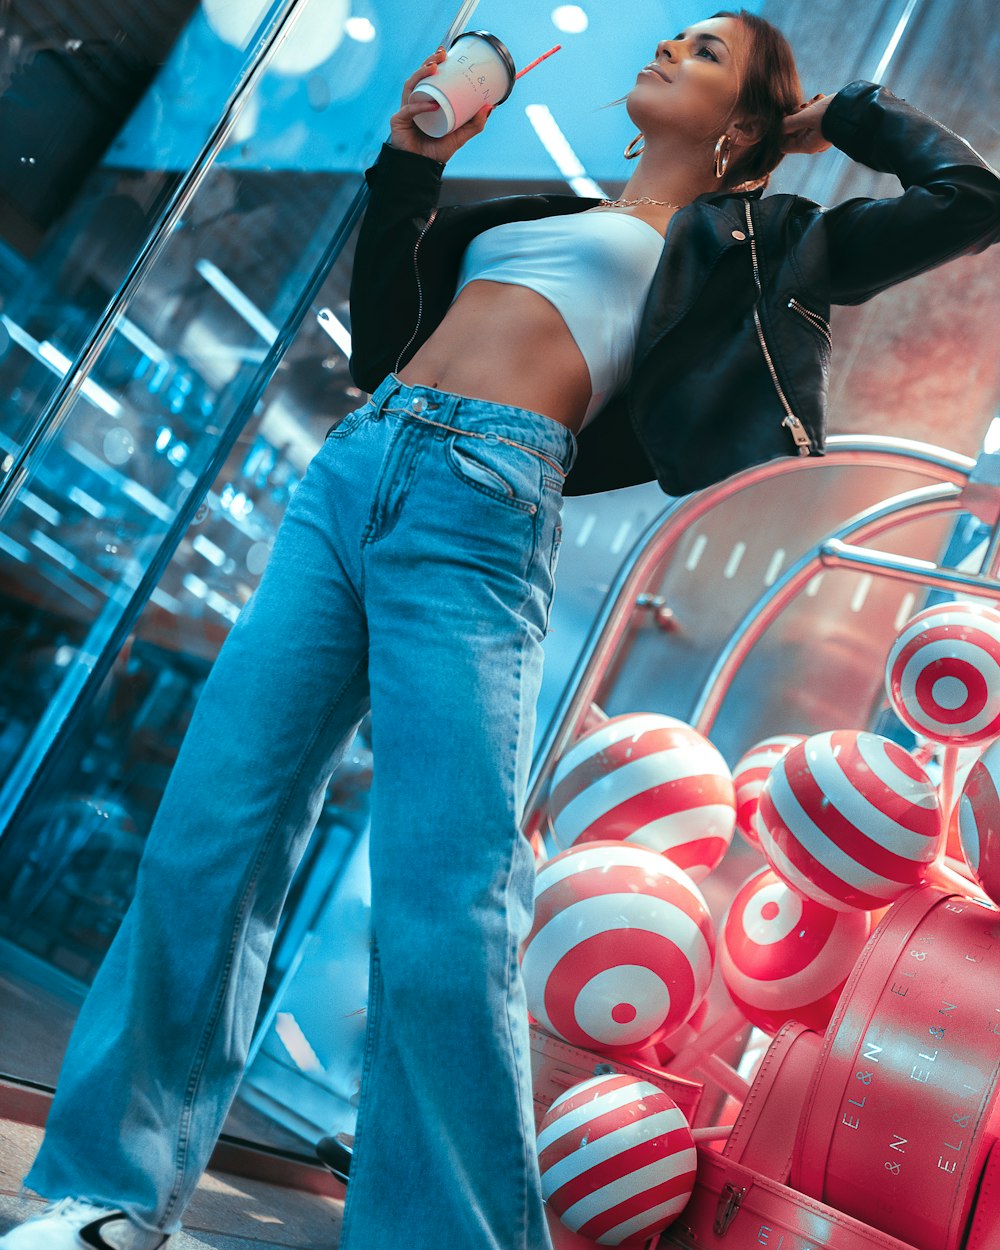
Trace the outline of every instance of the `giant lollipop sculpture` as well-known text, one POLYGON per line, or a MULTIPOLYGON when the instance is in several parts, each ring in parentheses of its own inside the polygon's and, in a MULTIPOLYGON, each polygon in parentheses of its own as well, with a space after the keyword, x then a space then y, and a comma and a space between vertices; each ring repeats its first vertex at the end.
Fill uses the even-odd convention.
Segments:
POLYGON ((931 607, 915 615, 901 631, 890 652, 886 668, 886 688, 896 713, 914 732, 952 747, 982 744, 1000 736, 1000 611, 981 603, 954 602, 931 607))
POLYGON ((732 776, 721 754, 710 742, 685 722, 653 712, 612 717, 583 734, 559 761, 554 773, 548 807, 554 838, 559 846, 569 847, 597 840, 621 839, 660 852, 700 882, 719 863, 732 841, 735 825, 735 797, 732 776))
POLYGON ((789 752, 773 769, 762 791, 758 823, 762 849, 775 872, 795 891, 836 910, 873 910, 886 906, 912 887, 931 882, 968 891, 970 884, 942 864, 943 830, 938 795, 926 773, 906 750, 886 738, 862 731, 836 731, 815 735, 789 752))
POLYGON ((760 845, 755 826, 761 792, 765 781, 775 763, 793 747, 805 740, 805 734, 786 734, 772 736, 757 742, 739 760, 733 770, 736 804, 736 826, 751 845, 760 845))
POLYGON ((708 906, 694 882, 668 859, 642 846, 620 841, 595 841, 562 852, 537 869, 533 926, 520 951, 529 1014, 548 1032, 574 1045, 611 1056, 635 1054, 674 1032, 690 1018, 707 992, 713 967, 715 938, 708 906))
POLYGON ((564 1225, 599 1245, 641 1244, 665 1227, 684 1209, 694 1188, 697 1161, 694 1136, 683 1114, 670 1097, 654 1085, 626 1074, 600 1075, 571 1087, 552 1104, 541 1122, 537 1141, 543 1197, 564 1225))
POLYGON ((947 826, 954 800, 954 778, 960 747, 984 745, 1000 735, 1000 611, 983 603, 958 601, 933 606, 917 614, 904 626, 891 650, 886 664, 886 689, 896 714, 911 730, 946 747, 942 779, 942 808, 947 826))
POLYGON ((870 913, 861 910, 836 911, 792 891, 770 868, 752 875, 732 899, 720 936, 719 961, 724 984, 747 1020, 772 1035, 790 1018, 820 1033, 825 1031, 844 985, 873 928, 870 913))
POLYGON ((977 880, 991 899, 1000 905, 1000 741, 993 743, 973 765, 961 794, 958 811, 961 848, 965 859, 977 880))

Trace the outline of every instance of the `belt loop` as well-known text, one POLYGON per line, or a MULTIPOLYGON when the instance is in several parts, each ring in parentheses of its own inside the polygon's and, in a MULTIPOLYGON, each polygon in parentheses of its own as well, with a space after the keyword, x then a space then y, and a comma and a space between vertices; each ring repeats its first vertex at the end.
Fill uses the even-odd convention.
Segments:
POLYGON ((376 400, 374 394, 372 400, 374 407, 372 414, 372 420, 378 421, 383 419, 385 407, 391 398, 401 389, 403 384, 397 379, 393 375, 389 375, 382 384, 382 386, 392 378, 394 384, 388 387, 380 400, 376 400))

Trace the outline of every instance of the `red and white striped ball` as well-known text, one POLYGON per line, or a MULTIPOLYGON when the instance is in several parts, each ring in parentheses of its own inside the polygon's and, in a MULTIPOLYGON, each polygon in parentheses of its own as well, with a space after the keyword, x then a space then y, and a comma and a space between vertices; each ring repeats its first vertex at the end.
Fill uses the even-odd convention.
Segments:
POLYGON ((973 765, 961 794, 958 807, 959 832, 962 852, 970 868, 984 890, 994 902, 1000 902, 1000 741, 989 747, 973 765))
POLYGON ((732 899, 720 936, 719 961, 723 981, 735 1003, 751 1023, 769 1033, 776 1033, 787 1020, 796 1020, 822 1034, 826 1030, 843 987, 873 928, 869 911, 837 911, 802 896, 787 886, 772 870, 765 868, 747 881, 732 899))
POLYGON ((666 1037, 690 1018, 708 991, 714 960, 715 934, 708 906, 692 879, 665 857, 636 844, 616 841, 589 842, 559 853, 537 870, 533 926, 521 949, 521 965, 529 1013, 545 1030, 574 1045, 611 1056, 634 1054, 666 1037))
POLYGON ((763 739, 748 750, 741 758, 733 770, 736 804, 736 826, 751 844, 758 845, 759 841, 754 825, 754 819, 758 810, 760 793, 772 766, 794 746, 806 740, 803 734, 777 735, 763 739))
POLYGON ((886 669, 886 689, 897 714, 912 730, 933 740, 953 745, 984 743, 1000 735, 1000 612, 984 603, 956 602, 933 606, 916 615, 901 631, 889 654, 886 669))
POLYGON ((944 830, 938 795, 926 773, 906 750, 882 736, 862 731, 839 731, 816 734, 792 749, 774 766, 763 788, 757 822, 761 848, 773 869, 787 884, 805 896, 836 910, 873 910, 887 905, 907 890, 925 881, 928 867, 940 849, 944 830))
POLYGON ((685 722, 658 713, 613 716, 577 740, 560 760, 554 772, 549 808, 554 837, 560 848, 596 840, 618 839, 639 844, 666 855, 699 882, 721 861, 732 840, 735 824, 735 794, 730 770, 715 746, 685 722))
POLYGON ((599 1245, 641 1244, 671 1223, 687 1205, 696 1180, 697 1153, 689 1125, 674 1101, 654 1084, 627 1074, 600 1075, 571 1087, 553 1102, 540 1123, 537 1142, 543 1196, 549 1208, 565 1226, 599 1245))

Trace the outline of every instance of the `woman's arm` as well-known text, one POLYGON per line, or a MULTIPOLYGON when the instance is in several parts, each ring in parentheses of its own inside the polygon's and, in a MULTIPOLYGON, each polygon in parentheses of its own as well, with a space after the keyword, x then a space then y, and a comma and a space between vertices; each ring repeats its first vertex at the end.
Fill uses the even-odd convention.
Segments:
POLYGON ((444 165, 430 159, 385 145, 377 161, 364 175, 372 192, 358 235, 350 283, 352 351, 348 367, 357 386, 371 393, 396 365, 400 343, 405 343, 417 321, 419 300, 414 274, 414 252, 420 235, 437 203, 444 165))
POLYGON ((829 249, 831 299, 834 303, 859 304, 892 285, 961 255, 978 253, 1000 240, 1000 176, 961 137, 879 85, 859 80, 786 119, 787 151, 820 151, 829 141, 855 160, 876 171, 896 174, 905 190, 901 196, 886 199, 856 198, 822 211, 829 249))
POLYGON ((400 109, 391 119, 391 137, 365 175, 371 194, 358 236, 350 285, 352 355, 348 367, 357 385, 371 392, 395 366, 399 348, 394 345, 407 339, 418 319, 419 296, 414 277, 414 254, 418 240, 438 202, 445 163, 462 145, 483 129, 492 107, 486 106, 466 124, 440 140, 429 137, 415 125, 415 116, 438 107, 427 99, 409 105, 409 96, 419 81, 436 73, 445 53, 441 47, 404 84, 400 109))

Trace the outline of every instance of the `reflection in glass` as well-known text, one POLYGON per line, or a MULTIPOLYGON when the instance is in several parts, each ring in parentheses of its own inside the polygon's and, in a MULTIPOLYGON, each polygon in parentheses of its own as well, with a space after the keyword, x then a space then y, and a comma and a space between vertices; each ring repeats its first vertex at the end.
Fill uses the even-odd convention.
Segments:
MULTIPOLYGON (((17 141, 35 159, 36 184, 14 177, 12 125, 0 142, 0 411, 0 1012, 17 1011, 18 1029, 4 1033, 3 1068, 43 1083, 54 1081, 72 1017, 129 905, 145 838, 201 687, 226 634, 261 578, 283 511, 330 424, 361 398, 348 373, 350 247, 328 273, 364 169, 382 139, 413 49, 439 37, 450 7, 432 5, 417 19, 397 5, 298 3, 296 31, 251 89, 239 94, 259 50, 293 1, 200 6, 177 4, 175 25, 159 34, 131 95, 114 76, 116 49, 86 52, 111 84, 87 160, 70 170, 68 154, 90 116, 65 83, 60 134, 28 59, 0 63, 0 119, 31 111, 38 124, 17 141), (188 172, 232 99, 239 101, 218 151, 192 182, 188 172), (61 397, 81 352, 93 341, 100 348, 74 394, 61 397), (177 212, 173 198, 187 177, 193 193, 177 212), (102 338, 94 332, 114 300, 102 338), (17 488, 2 489, 17 464, 17 488)), ((367 827, 367 766, 363 734, 333 784, 283 919, 268 975, 256 1052, 270 1070, 292 1061, 272 1028, 298 951, 329 905, 367 827)), ((243 1107, 242 1130, 280 1141, 281 1132, 243 1107)), ((352 1091, 350 1052, 329 1087, 352 1091)), ((135 35, 124 17, 111 41, 132 50, 135 35)), ((37 53, 56 61, 83 52, 60 47, 37 53)), ((357 915, 361 947, 367 915, 357 915)))

